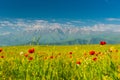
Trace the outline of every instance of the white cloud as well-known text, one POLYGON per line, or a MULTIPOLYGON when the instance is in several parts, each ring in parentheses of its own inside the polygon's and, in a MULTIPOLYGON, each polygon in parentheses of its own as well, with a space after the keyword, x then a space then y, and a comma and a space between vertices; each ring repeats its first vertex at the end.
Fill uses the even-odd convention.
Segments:
POLYGON ((110 21, 120 21, 120 18, 108 18, 105 20, 110 21))
POLYGON ((0 24, 0 26, 13 26, 15 24, 13 24, 9 21, 1 21, 0 24))
POLYGON ((93 26, 83 27, 82 30, 89 31, 100 31, 113 32, 120 32, 120 25, 112 24, 96 24, 93 26))
POLYGON ((2 32, 4 33, 0 33, 1 36, 2 34, 2 36, 10 34, 10 32, 2 32))
MULTIPOLYGON (((51 30, 55 30, 54 31, 58 29, 62 30, 64 33, 70 32, 71 33, 75 33, 81 31, 83 32, 86 31, 84 32, 89 31, 87 32, 91 31, 95 31, 93 32, 97 31, 95 32, 102 31, 107 31, 116 32, 120 32, 120 25, 116 24, 107 24, 97 23, 92 26, 76 26, 77 23, 79 23, 79 25, 81 21, 74 21, 72 22, 76 22, 75 24, 71 24, 70 25, 71 21, 66 23, 51 22, 44 20, 27 20, 21 19, 19 20, 8 20, 0 21, 0 27, 1 29, 6 27, 6 26, 17 31, 21 31, 21 30, 25 31, 38 30, 42 31, 43 30, 49 30, 47 31, 51 30)), ((107 18, 107 20, 112 21, 117 20, 119 21, 120 19, 112 18, 107 18)), ((9 33, 5 33, 3 34, 7 34, 9 33)))
POLYGON ((75 23, 81 24, 79 23, 84 23, 84 22, 79 20, 75 20, 70 22, 75 23))

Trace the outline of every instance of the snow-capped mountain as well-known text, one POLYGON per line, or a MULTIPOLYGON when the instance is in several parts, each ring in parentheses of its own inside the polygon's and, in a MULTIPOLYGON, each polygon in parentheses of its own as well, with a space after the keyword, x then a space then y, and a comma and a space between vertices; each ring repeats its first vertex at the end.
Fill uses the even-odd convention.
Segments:
POLYGON ((66 42, 66 43, 70 41, 78 41, 78 43, 82 42, 83 40, 85 41, 86 39, 86 43, 96 43, 100 41, 101 40, 108 40, 108 42, 113 43, 119 43, 120 41, 119 39, 117 39, 120 34, 120 25, 110 24, 95 24, 92 26, 86 26, 82 25, 82 26, 70 23, 64 23, 50 22, 42 20, 26 20, 28 21, 21 20, 17 20, 19 19, 12 21, 9 20, 5 21, 0 21, 0 45, 16 45, 25 44, 38 41, 41 44, 48 44, 57 43, 61 43, 61 44, 66 42), (41 38, 40 39, 40 40, 37 39, 41 38))

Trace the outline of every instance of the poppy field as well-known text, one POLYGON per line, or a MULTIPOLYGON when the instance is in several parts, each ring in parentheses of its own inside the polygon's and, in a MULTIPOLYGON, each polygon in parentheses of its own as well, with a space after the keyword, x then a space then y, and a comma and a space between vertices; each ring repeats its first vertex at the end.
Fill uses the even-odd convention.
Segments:
POLYGON ((0 80, 120 80, 120 45, 115 44, 115 45, 106 44, 106 42, 100 42, 100 44, 84 45, 79 45, 59 46, 50 46, 46 45, 44 46, 40 45, 22 46, 14 46, 0 47, 0 80))

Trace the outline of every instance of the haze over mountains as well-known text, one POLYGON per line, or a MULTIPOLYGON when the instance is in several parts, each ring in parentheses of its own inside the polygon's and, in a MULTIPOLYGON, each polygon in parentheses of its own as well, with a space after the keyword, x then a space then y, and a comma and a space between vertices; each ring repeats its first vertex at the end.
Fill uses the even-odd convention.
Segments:
POLYGON ((68 20, 61 22, 54 20, 49 21, 43 20, 32 20, 16 19, 12 20, 8 19, 5 20, 0 20, 0 46, 11 45, 15 45, 32 44, 68 44, 97 44, 100 42, 98 41, 104 40, 111 44, 112 43, 120 43, 119 34, 120 36, 120 26, 119 24, 101 23, 94 22, 92 21, 86 22, 78 20, 76 21, 66 21, 68 20))

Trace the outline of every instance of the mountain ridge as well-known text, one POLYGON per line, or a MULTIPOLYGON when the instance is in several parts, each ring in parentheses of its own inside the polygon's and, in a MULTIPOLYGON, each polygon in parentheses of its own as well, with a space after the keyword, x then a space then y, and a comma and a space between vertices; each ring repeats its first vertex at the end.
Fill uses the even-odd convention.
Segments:
POLYGON ((20 20, 15 22, 16 21, 10 22, 12 21, 4 21, 0 22, 0 45, 18 45, 30 43, 37 40, 37 42, 41 44, 78 44, 83 44, 81 43, 88 44, 97 43, 102 40, 104 40, 108 42, 113 44, 114 43, 120 43, 120 39, 118 38, 120 34, 120 25, 106 24, 96 24, 92 26, 79 26, 79 24, 77 25, 78 24, 64 23, 50 22, 42 20, 24 21, 20 20), (40 38, 39 42, 37 39, 40 37, 40 38))

